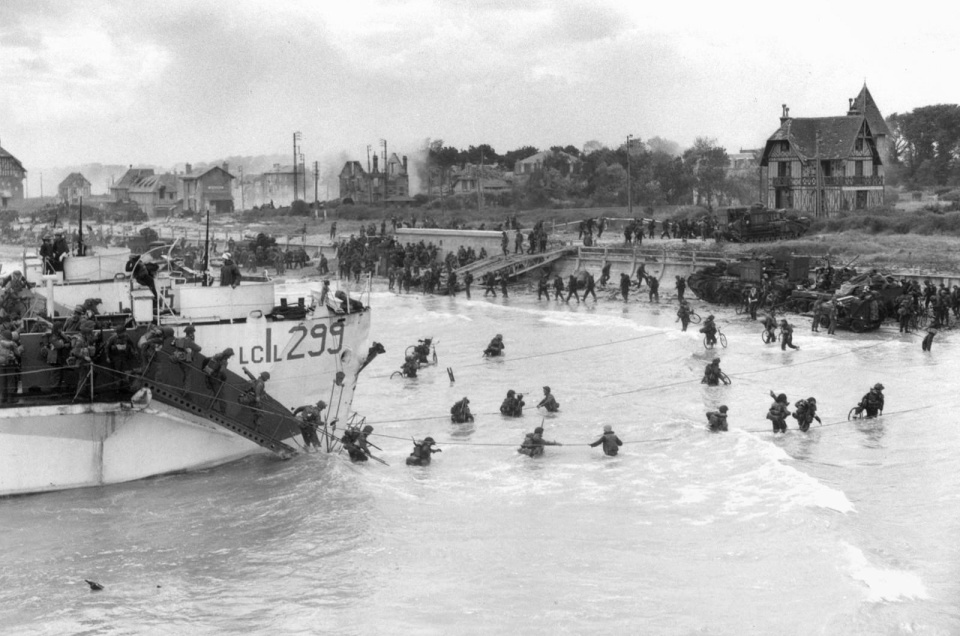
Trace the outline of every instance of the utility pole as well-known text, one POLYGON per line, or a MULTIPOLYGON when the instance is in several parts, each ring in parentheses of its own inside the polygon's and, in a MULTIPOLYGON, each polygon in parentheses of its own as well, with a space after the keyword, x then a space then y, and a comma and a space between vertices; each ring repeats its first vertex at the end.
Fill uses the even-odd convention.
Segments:
MULTIPOLYGON (((371 153, 372 147, 369 143, 367 146, 367 176, 368 204, 373 202, 372 187, 372 182, 371 153)), ((341 197, 343 196, 341 192, 341 197)), ((329 200, 329 197, 326 198, 329 200)))
POLYGON ((307 177, 306 168, 305 157, 302 151, 299 155, 300 167, 303 175, 302 184, 302 189, 303 195, 302 200, 306 200, 307 177))
POLYGON ((298 141, 302 138, 302 134, 299 130, 293 133, 293 169, 294 173, 293 178, 293 200, 296 200, 298 192, 298 179, 297 175, 298 169, 298 141))
POLYGON ((631 153, 630 151, 631 147, 632 135, 628 135, 626 148, 627 154, 627 178, 628 212, 628 217, 633 218, 632 209, 632 190, 631 167, 631 153))
POLYGON ((388 190, 387 185, 388 170, 387 161, 387 148, 388 144, 386 139, 380 139, 380 143, 383 148, 383 155, 382 172, 381 172, 383 179, 383 204, 385 208, 388 190))
POLYGON ((245 210, 244 197, 244 193, 243 170, 243 166, 241 165, 239 166, 240 182, 241 206, 241 211, 245 210))
POLYGON ((478 206, 478 213, 482 208, 482 179, 483 161, 484 157, 481 151, 480 158, 480 164, 479 169, 477 175, 477 184, 478 206))
POLYGON ((318 191, 319 169, 319 162, 315 160, 314 165, 314 170, 315 192, 315 210, 318 209, 318 191))

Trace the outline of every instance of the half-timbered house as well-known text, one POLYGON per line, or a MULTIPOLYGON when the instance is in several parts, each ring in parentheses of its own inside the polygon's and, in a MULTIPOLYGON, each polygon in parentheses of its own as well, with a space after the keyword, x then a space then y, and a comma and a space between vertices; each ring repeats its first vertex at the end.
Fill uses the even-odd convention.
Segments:
POLYGON ((855 108, 853 100, 847 115, 838 117, 796 118, 789 117, 789 109, 784 105, 780 128, 767 140, 761 159, 761 201, 771 208, 790 208, 819 217, 829 216, 840 211, 876 207, 884 204, 884 167, 875 123, 871 125, 870 118, 880 115, 865 86, 857 100, 862 104, 869 99, 872 109, 869 115, 863 107, 855 108))

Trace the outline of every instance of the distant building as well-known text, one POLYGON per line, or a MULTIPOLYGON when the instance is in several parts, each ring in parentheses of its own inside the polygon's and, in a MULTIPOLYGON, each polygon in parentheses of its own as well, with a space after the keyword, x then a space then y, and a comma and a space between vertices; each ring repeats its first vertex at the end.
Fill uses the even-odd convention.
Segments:
POLYGON ((340 200, 346 202, 371 204, 388 203, 401 203, 409 200, 409 181, 407 156, 400 158, 394 152, 388 159, 385 170, 381 172, 379 166, 379 156, 373 155, 372 171, 368 173, 358 161, 347 161, 339 174, 340 200))
POLYGON ((133 168, 132 164, 119 181, 110 186, 110 192, 115 202, 126 202, 131 200, 130 195, 130 188, 140 180, 145 177, 154 175, 154 170, 151 168, 133 168))
POLYGON ((533 173, 541 170, 546 166, 558 169, 563 177, 578 171, 582 162, 579 158, 560 150, 546 150, 515 162, 513 173, 520 182, 526 181, 533 173))
POLYGON ((79 204, 82 197, 89 202, 91 195, 91 184, 80 172, 75 172, 70 174, 58 185, 58 195, 61 202, 74 205, 79 204))
POLYGON ((851 100, 847 115, 838 117, 796 118, 789 117, 789 110, 784 104, 780 128, 767 140, 761 159, 760 200, 769 207, 794 209, 821 217, 845 210, 862 209, 880 206, 884 204, 884 168, 880 145, 886 145, 889 131, 865 85, 858 97, 851 100))
POLYGON ((234 198, 241 196, 243 207, 248 208, 259 207, 272 204, 277 207, 286 207, 291 205, 293 201, 303 199, 305 188, 307 193, 307 200, 313 201, 314 189, 314 177, 312 172, 306 174, 303 166, 297 168, 295 173, 293 165, 274 164, 273 169, 258 175, 245 175, 239 185, 243 192, 235 194, 234 198), (293 191, 296 183, 296 192, 293 191))
POLYGON ((183 209, 198 212, 209 210, 216 213, 227 213, 232 212, 234 208, 232 186, 233 176, 228 171, 228 165, 210 167, 202 172, 193 173, 191 164, 186 165, 186 174, 180 175, 180 197, 183 201, 183 209))
POLYGON ((175 174, 148 175, 140 179, 128 188, 129 199, 137 203, 150 219, 166 217, 176 214, 182 209, 182 200, 178 197, 179 179, 175 174))
POLYGON ((27 173, 20 161, 0 146, 0 209, 22 202, 24 198, 24 189, 23 182, 27 173))
POLYGON ((495 195, 504 193, 512 190, 512 184, 507 180, 499 169, 488 167, 482 168, 469 164, 451 177, 451 191, 453 195, 466 195, 478 192, 481 188, 484 195, 495 195))
POLYGON ((729 162, 726 173, 728 177, 758 177, 759 173, 759 159, 762 154, 763 149, 741 149, 736 153, 728 153, 729 162))

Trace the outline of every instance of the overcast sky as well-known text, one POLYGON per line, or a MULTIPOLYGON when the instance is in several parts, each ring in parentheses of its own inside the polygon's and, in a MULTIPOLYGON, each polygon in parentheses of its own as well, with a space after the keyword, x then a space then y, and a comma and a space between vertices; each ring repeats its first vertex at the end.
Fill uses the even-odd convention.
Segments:
POLYGON ((292 131, 301 130, 306 161, 348 155, 365 161, 367 145, 387 138, 390 151, 412 155, 428 137, 459 147, 489 143, 500 153, 522 146, 577 145, 596 139, 613 147, 630 134, 646 139, 657 135, 687 146, 698 136, 714 137, 730 151, 759 145, 776 128, 783 102, 794 116, 842 115, 865 80, 884 115, 934 103, 957 103, 958 10, 949 2, 928 10, 920 3, 899 3, 886 12, 880 3, 805 2, 791 3, 669 2, 448 0, 444 2, 179 0, 160 2, 1 0, 0 5, 0 143, 31 171, 86 162, 165 165, 290 150, 292 131))

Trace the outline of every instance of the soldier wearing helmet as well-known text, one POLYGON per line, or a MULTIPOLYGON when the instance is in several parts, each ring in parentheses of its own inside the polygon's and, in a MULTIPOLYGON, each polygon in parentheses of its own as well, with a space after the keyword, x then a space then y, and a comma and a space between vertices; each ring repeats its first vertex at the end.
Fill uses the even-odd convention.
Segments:
POLYGON ((798 420, 799 429, 803 432, 807 432, 813 420, 815 419, 822 424, 820 417, 816 415, 817 407, 817 402, 815 397, 808 397, 810 398, 798 400, 795 404, 795 411, 792 416, 798 420))
POLYGON ((703 377, 701 383, 710 386, 718 386, 722 381, 725 385, 730 383, 729 378, 720 370, 720 358, 716 357, 710 363, 706 365, 703 377))
POLYGON ((789 402, 786 395, 782 393, 778 395, 771 390, 770 395, 774 400, 766 416, 772 423, 774 433, 785 433, 787 428, 786 423, 786 419, 790 414, 788 407, 789 402))
POLYGON ((873 418, 882 413, 884 406, 884 396, 882 392, 884 388, 883 384, 877 383, 870 390, 861 400, 858 407, 866 411, 866 417, 873 418))
POLYGON ((451 421, 454 423, 461 424, 474 421, 474 417, 471 412, 469 406, 470 401, 466 396, 463 399, 455 403, 451 408, 451 421))
POLYGON ((717 328, 714 319, 714 315, 708 315, 699 331, 705 335, 707 347, 716 345, 717 339, 717 328))
POLYGON ((543 389, 544 397, 537 405, 538 408, 543 407, 549 412, 557 412, 559 409, 559 404, 553 395, 549 386, 544 386, 543 389))
POLYGON ((554 445, 561 446, 560 442, 544 440, 542 436, 544 431, 543 427, 536 427, 533 433, 526 434, 521 446, 518 450, 518 452, 532 458, 542 456, 544 452, 544 446, 549 445, 554 445))
POLYGON ((522 416, 522 411, 525 404, 523 400, 523 394, 517 394, 513 389, 507 391, 508 392, 500 407, 500 412, 505 415, 512 417, 517 417, 522 416))
POLYGON ((418 442, 414 442, 413 450, 406 460, 406 464, 410 466, 426 466, 431 464, 431 457, 433 453, 443 452, 438 448, 433 448, 435 442, 433 438, 429 436, 418 442))
POLYGON ((371 455, 369 448, 370 444, 367 439, 374 429, 372 425, 365 425, 361 431, 356 428, 348 428, 343 434, 341 440, 343 447, 348 453, 352 462, 366 462, 371 455))
POLYGON ((298 407, 293 411, 293 415, 299 419, 299 424, 304 444, 305 449, 308 453, 311 447, 318 449, 320 448, 320 442, 317 436, 317 429, 321 422, 321 416, 322 412, 327 406, 323 400, 319 400, 315 405, 307 405, 298 407))
POLYGON ((728 430, 727 417, 728 407, 725 405, 721 405, 717 411, 706 413, 710 432, 725 432, 728 430))

